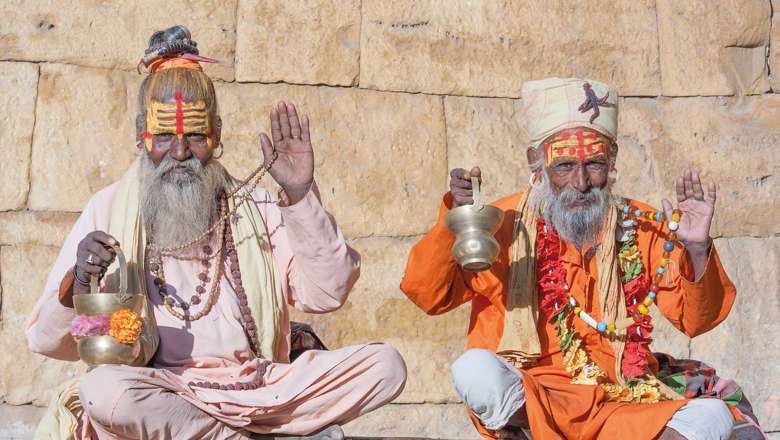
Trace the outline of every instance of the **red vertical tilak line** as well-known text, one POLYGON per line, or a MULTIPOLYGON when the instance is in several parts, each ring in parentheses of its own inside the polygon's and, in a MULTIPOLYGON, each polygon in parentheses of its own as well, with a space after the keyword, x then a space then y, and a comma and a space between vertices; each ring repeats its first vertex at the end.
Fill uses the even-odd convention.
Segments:
POLYGON ((183 136, 184 132, 183 121, 183 108, 182 97, 180 91, 175 91, 176 107, 176 133, 179 137, 183 136))
POLYGON ((584 132, 580 130, 577 130, 575 134, 578 142, 578 146, 576 150, 576 153, 579 160, 584 160, 585 158, 585 145, 584 132))

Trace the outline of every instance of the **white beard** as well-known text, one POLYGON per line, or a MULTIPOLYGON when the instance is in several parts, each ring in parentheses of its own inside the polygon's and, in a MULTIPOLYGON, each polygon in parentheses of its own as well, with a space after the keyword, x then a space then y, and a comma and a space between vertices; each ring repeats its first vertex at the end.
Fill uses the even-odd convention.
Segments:
POLYGON ((209 161, 204 167, 196 157, 181 162, 167 156, 156 168, 148 154, 144 154, 142 160, 142 210, 146 233, 158 247, 170 247, 186 243, 206 231, 219 215, 218 196, 226 190, 227 174, 221 164, 214 160, 209 161), (187 169, 183 172, 168 172, 176 166, 182 166, 187 169))
POLYGON ((584 194, 577 191, 565 190, 557 194, 553 190, 552 185, 546 173, 542 172, 542 181, 533 187, 529 196, 529 202, 536 212, 542 210, 546 222, 553 225, 561 238, 575 245, 580 251, 586 243, 595 244, 608 210, 613 198, 610 187, 597 188, 593 187, 584 194), (572 202, 585 200, 591 203, 583 206, 573 206, 572 202))

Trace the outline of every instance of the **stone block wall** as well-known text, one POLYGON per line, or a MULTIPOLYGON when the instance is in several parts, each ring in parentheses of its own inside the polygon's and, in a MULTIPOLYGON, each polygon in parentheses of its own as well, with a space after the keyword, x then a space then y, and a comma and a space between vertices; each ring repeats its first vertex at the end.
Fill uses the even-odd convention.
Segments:
POLYGON ((330 347, 381 339, 397 346, 408 362, 409 382, 396 403, 346 427, 349 434, 476 438, 450 383, 449 364, 462 352, 468 325, 468 306, 442 317, 430 317, 415 308, 398 289, 409 247, 433 224, 451 167, 481 164, 488 196, 496 197, 524 189, 528 178, 520 96, 522 81, 550 76, 583 76, 614 84, 620 92, 619 192, 660 207, 661 197, 673 197, 673 180, 686 166, 700 169, 704 179, 719 182, 719 196, 713 234, 723 261, 740 295, 728 320, 716 329, 691 341, 660 320, 654 349, 705 360, 743 385, 766 429, 780 432, 780 298, 780 224, 773 213, 780 210, 780 93, 780 24, 778 0, 575 0, 509 0, 500 2, 381 0, 193 0, 114 2, 31 0, 6 0, 0 18, 0 142, 6 154, 0 164, 0 414, 0 437, 29 434, 18 420, 33 421, 57 384, 83 370, 83 366, 43 358, 27 352, 22 328, 62 242, 89 196, 120 177, 135 155, 133 125, 139 81, 135 68, 151 32, 178 23, 189 26, 203 53, 223 62, 205 68, 215 79, 224 124, 225 164, 234 175, 244 178, 261 160, 258 133, 269 130, 267 114, 274 101, 291 100, 311 116, 317 175, 324 202, 363 257, 362 276, 348 303, 335 314, 294 317, 312 324, 330 347), (4 431, 6 419, 17 423, 4 431))

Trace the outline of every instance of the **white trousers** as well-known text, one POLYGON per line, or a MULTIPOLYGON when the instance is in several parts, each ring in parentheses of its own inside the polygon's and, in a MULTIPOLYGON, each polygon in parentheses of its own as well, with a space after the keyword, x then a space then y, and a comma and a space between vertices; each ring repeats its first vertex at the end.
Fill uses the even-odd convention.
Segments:
MULTIPOLYGON (((525 403, 525 395, 521 373, 502 358, 491 351, 480 349, 470 349, 458 358, 452 366, 453 385, 460 397, 489 430, 499 430, 506 426, 509 420, 525 403)), ((718 399, 703 398, 690 401, 673 415, 667 426, 675 430, 689 440, 703 440, 728 439, 733 429, 735 420, 724 402, 718 399)))

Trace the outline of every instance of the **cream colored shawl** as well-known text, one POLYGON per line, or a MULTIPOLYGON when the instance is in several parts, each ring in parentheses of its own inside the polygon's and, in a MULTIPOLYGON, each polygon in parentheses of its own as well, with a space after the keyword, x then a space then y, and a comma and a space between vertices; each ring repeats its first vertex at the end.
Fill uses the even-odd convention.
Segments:
MULTIPOLYGON (((239 206, 233 231, 242 278, 250 308, 258 331, 259 351, 257 356, 278 362, 281 355, 278 351, 280 341, 287 336, 282 331, 284 298, 281 283, 277 276, 266 227, 256 205, 249 200, 239 206)), ((134 162, 122 178, 112 208, 109 234, 118 240, 126 255, 128 266, 128 291, 148 294, 145 281, 144 259, 146 242, 140 206, 141 184, 141 156, 134 162)), ((78 398, 78 377, 65 383, 51 401, 48 408, 35 433, 35 439, 57 440, 73 438, 83 411, 78 398)), ((145 323, 141 338, 141 353, 132 365, 143 366, 150 362, 159 344, 159 336, 150 303, 149 300, 142 314, 145 323)), ((116 263, 109 267, 105 280, 108 286, 118 283, 118 267, 116 263)), ((228 201, 231 209, 236 206, 238 195, 228 201)), ((241 184, 231 177, 230 182, 233 188, 241 184)))

